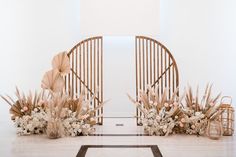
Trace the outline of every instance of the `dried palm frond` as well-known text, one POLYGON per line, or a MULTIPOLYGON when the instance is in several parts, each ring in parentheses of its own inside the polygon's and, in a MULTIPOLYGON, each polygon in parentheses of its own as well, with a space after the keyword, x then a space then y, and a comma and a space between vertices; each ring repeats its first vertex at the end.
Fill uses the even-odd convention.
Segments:
POLYGON ((5 96, 7 97, 1 96, 3 100, 5 100, 11 107, 9 111, 12 116, 12 120, 13 120, 17 117, 21 117, 25 115, 31 115, 31 112, 34 108, 39 106, 44 107, 45 100, 47 99, 46 95, 45 95, 44 91, 43 91, 38 94, 39 93, 35 92, 34 96, 30 90, 28 97, 27 95, 26 97, 24 93, 20 93, 19 89, 16 86, 16 92, 15 92, 17 99, 16 101, 11 97, 7 95, 5 96))
POLYGON ((64 75, 69 73, 70 71, 70 61, 68 55, 67 57, 67 52, 64 52, 60 53, 55 56, 54 57, 52 61, 52 65, 53 69, 57 69, 61 75, 64 75))
MULTIPOLYGON (((157 88, 155 89, 148 86, 147 91, 147 92, 140 91, 139 94, 139 100, 137 101, 132 98, 128 93, 127 95, 128 97, 131 101, 132 102, 145 114, 146 111, 144 110, 149 110, 155 108, 155 109, 158 113, 165 105, 165 104, 172 105, 176 102, 177 104, 181 102, 183 97, 180 99, 179 100, 178 93, 178 88, 174 91, 170 99, 168 101, 167 97, 168 91, 166 88, 164 91, 162 95, 163 96, 159 96, 159 92, 158 92, 157 88)), ((171 107, 167 107, 167 110, 171 109, 171 107)))
POLYGON ((64 87, 64 83, 65 83, 63 78, 58 71, 59 70, 53 69, 55 70, 51 70, 45 73, 42 80, 41 86, 43 89, 47 89, 52 92, 62 92, 64 87))
POLYGON ((194 111, 194 112, 198 112, 199 111, 205 114, 208 118, 213 114, 218 111, 219 105, 218 103, 217 105, 217 100, 219 99, 221 94, 219 94, 214 98, 212 98, 212 94, 211 93, 212 89, 212 85, 207 84, 204 94, 200 102, 199 99, 199 89, 197 88, 195 99, 192 92, 192 88, 190 86, 188 89, 186 93, 186 97, 185 100, 187 107, 194 111))
POLYGON ((48 137, 53 139, 58 138, 64 136, 65 132, 64 133, 64 128, 62 124, 63 111, 63 107, 65 106, 66 101, 68 97, 69 96, 64 93, 52 93, 52 97, 50 101, 49 100, 48 109, 48 118, 49 118, 47 126, 46 131, 48 137))
POLYGON ((140 99, 139 97, 140 100, 143 104, 146 109, 150 109, 149 98, 149 92, 148 94, 145 92, 140 91, 140 99))
POLYGON ((205 89, 204 94, 201 99, 201 101, 199 101, 199 92, 198 87, 196 91, 196 96, 193 95, 191 87, 189 87, 186 93, 186 100, 185 98, 186 107, 182 109, 185 115, 184 120, 184 129, 187 134, 196 134, 201 135, 205 133, 206 129, 207 123, 210 119, 214 119, 218 117, 219 114, 220 116, 219 110, 218 110, 220 106, 217 102, 220 96, 220 94, 218 94, 214 99, 212 96, 212 85, 207 84, 206 88, 205 89))
POLYGON ((48 106, 49 106, 48 110, 49 114, 49 117, 56 119, 57 118, 61 118, 62 109, 63 109, 66 103, 67 98, 68 100, 68 95, 67 95, 63 93, 53 93, 52 96, 51 100, 49 102, 48 106))

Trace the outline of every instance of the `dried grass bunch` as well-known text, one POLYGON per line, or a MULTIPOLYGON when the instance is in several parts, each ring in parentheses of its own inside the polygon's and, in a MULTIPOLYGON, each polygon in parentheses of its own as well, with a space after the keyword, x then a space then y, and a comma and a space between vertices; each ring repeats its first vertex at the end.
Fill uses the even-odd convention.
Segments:
POLYGON ((17 99, 15 100, 11 97, 7 95, 6 97, 2 96, 1 96, 10 106, 10 114, 12 115, 11 119, 14 121, 15 125, 17 128, 17 133, 20 135, 36 134, 43 133, 45 132, 45 128, 47 119, 46 114, 46 108, 48 103, 49 95, 45 94, 45 92, 43 91, 39 93, 35 92, 33 95, 31 91, 27 97, 23 92, 22 94, 16 86, 16 95, 17 99))
POLYGON ((15 120, 16 117, 21 117, 25 115, 31 115, 31 112, 36 108, 40 107, 44 109, 47 104, 48 95, 46 96, 44 91, 43 91, 39 93, 35 92, 33 95, 31 91, 30 91, 28 96, 27 96, 22 92, 21 94, 18 88, 16 86, 16 90, 15 94, 17 98, 17 100, 15 100, 11 97, 7 95, 6 96, 2 96, 1 94, 2 99, 4 99, 10 106, 10 112, 12 115, 12 120, 15 120))
POLYGON ((153 135, 166 136, 177 131, 178 131, 179 120, 182 116, 182 113, 179 107, 180 102, 181 104, 181 99, 177 96, 178 90, 177 88, 175 92, 174 92, 169 100, 167 98, 167 88, 164 92, 162 96, 159 96, 159 92, 156 90, 159 88, 154 89, 150 87, 148 87, 146 92, 140 91, 140 96, 137 102, 128 95, 129 99, 138 107, 143 114, 143 117, 141 117, 141 120, 145 130, 149 135, 153 135))
POLYGON ((204 94, 201 99, 200 101, 199 96, 199 89, 197 88, 195 97, 193 94, 192 89, 193 88, 189 87, 188 88, 185 98, 185 106, 183 107, 183 111, 185 116, 182 120, 181 122, 186 133, 189 134, 205 135, 207 127, 209 120, 213 120, 219 117, 220 113, 219 111, 220 103, 217 103, 219 98, 220 98, 220 94, 214 97, 212 97, 212 85, 207 84, 204 94))

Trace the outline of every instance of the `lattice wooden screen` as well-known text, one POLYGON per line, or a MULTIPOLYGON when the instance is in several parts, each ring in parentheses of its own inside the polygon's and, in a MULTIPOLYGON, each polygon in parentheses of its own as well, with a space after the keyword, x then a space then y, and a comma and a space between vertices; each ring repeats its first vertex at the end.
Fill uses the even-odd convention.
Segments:
MULTIPOLYGON (((147 86, 148 85, 149 85, 155 88, 158 88, 158 92, 160 96, 164 91, 167 87, 168 91, 168 97, 170 97, 175 90, 179 85, 179 80, 177 64, 176 64, 175 60, 169 50, 163 45, 159 42, 153 39, 147 37, 141 36, 136 36, 135 43, 135 49, 136 83, 136 100, 138 101, 139 94, 139 90, 146 90, 147 86)), ((137 125, 141 125, 140 118, 142 114, 137 107, 136 111, 137 119, 137 125)))
MULTIPOLYGON (((68 55, 70 59, 71 65, 71 69, 70 73, 66 76, 65 81, 65 88, 66 90, 71 96, 76 97, 81 93, 84 88, 86 95, 86 99, 90 99, 97 91, 96 97, 93 100, 91 105, 95 108, 96 106, 100 105, 103 101, 103 38, 99 36, 100 37, 93 37, 82 41, 76 45, 69 51, 68 55)), ((103 108, 102 108, 95 113, 98 118, 97 119, 97 123, 101 125, 102 125, 103 121, 103 108)))

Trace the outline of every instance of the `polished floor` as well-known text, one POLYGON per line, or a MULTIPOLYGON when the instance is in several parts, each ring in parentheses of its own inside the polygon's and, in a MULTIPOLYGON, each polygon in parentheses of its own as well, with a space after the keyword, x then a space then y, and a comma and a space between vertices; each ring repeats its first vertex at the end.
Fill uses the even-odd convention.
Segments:
MULTIPOLYGON (((53 140, 49 139, 45 136, 40 135, 32 136, 17 136, 15 133, 15 129, 11 122, 1 119, 0 136, 0 156, 5 157, 75 157, 80 149, 81 145, 156 145, 158 146, 163 157, 173 157, 175 156, 182 157, 232 157, 236 156, 236 140, 235 136, 231 137, 224 137, 219 140, 211 140, 206 137, 189 136, 179 135, 173 135, 166 137, 145 136, 141 127, 135 126, 135 120, 131 118, 106 118, 103 126, 97 126, 96 136, 69 137, 53 140)), ((134 148, 104 148, 100 149, 92 148, 87 151, 85 156, 90 157, 94 156, 99 157, 105 157, 109 156, 116 157, 124 156, 129 157, 146 157, 153 156, 149 148, 144 148, 140 149, 134 148)))

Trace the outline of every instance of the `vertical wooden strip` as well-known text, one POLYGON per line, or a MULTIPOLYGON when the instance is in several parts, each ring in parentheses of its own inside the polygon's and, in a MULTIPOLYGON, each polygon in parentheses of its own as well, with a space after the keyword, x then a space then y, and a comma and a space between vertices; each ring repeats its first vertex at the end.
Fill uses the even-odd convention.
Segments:
POLYGON ((148 78, 149 74, 148 66, 149 68, 148 63, 148 41, 146 38, 146 85, 149 85, 149 76, 148 78))
POLYGON ((143 68, 143 90, 145 90, 145 50, 144 41, 144 37, 142 40, 142 44, 143 52, 142 50, 143 56, 142 55, 143 66, 142 64, 143 68))
POLYGON ((91 39, 90 42, 90 92, 91 90, 90 95, 90 97, 92 97, 92 93, 91 92, 93 91, 93 85, 92 78, 93 78, 92 74, 92 70, 93 64, 92 65, 93 61, 92 63, 92 57, 93 53, 92 48, 93 44, 91 39))
MULTIPOLYGON (((176 88, 180 87, 179 86, 179 79, 178 68, 175 62, 176 74, 176 88)), ((179 96, 179 90, 178 88, 177 96, 179 96)))
POLYGON ((165 71, 164 69, 165 73, 165 85, 164 89, 168 88, 167 87, 167 70, 166 72, 167 68, 167 53, 165 49, 164 50, 164 54, 165 60, 164 65, 165 69, 164 67, 165 71))
MULTIPOLYGON (((69 96, 71 96, 71 89, 70 80, 71 70, 68 75, 68 88, 69 96)), ((71 57, 69 57, 70 63, 71 61, 71 57)), ((70 67, 71 69, 71 64, 70 67)))
MULTIPOLYGON (((100 70, 99 71, 100 66, 99 57, 100 59, 99 48, 100 50, 99 45, 99 37, 97 40, 97 82, 98 92, 97 96, 98 98, 98 107, 100 104, 99 100, 100 102, 100 86, 99 82, 100 70)), ((100 109, 98 109, 97 112, 97 113, 98 118, 100 115, 100 109)), ((100 124, 100 119, 99 117, 98 119, 98 120, 100 124)))
POLYGON ((76 99, 78 96, 78 77, 77 79, 78 73, 78 49, 76 46, 76 65, 75 69, 76 75, 76 83, 75 81, 76 85, 76 99))
POLYGON ((150 84, 151 86, 153 82, 152 79, 152 72, 153 74, 152 69, 152 65, 153 67, 152 62, 152 42, 150 39, 150 47, 149 45, 150 49, 150 84))
MULTIPOLYGON (((137 61, 137 37, 135 37, 135 63, 136 77, 136 101, 138 101, 138 76, 137 61)), ((136 122, 138 122, 138 109, 136 106, 136 113, 137 119, 136 117, 136 122)))
POLYGON ((137 102, 138 88, 138 83, 137 70, 137 36, 135 39, 135 70, 136 74, 135 72, 136 78, 136 100, 137 102))
POLYGON ((173 66, 172 69, 173 70, 172 77, 172 88, 173 86, 172 92, 174 92, 175 88, 175 66, 173 66))
POLYGON ((86 77, 85 79, 86 74, 84 73, 86 72, 85 68, 86 70, 85 65, 86 67, 85 60, 85 46, 86 42, 84 42, 83 45, 83 77, 82 81, 84 82, 83 87, 83 89, 86 93, 87 91, 85 86, 86 84, 86 77))
MULTIPOLYGON (((64 85, 64 90, 67 92, 67 79, 68 75, 69 74, 65 75, 64 79, 64 83, 65 87, 64 85)), ((69 53, 67 53, 67 57, 69 58, 69 54, 68 56, 69 53)), ((67 94, 68 94, 69 93, 67 93, 67 94)))
MULTIPOLYGON (((101 38, 101 101, 103 104, 103 38, 101 38)), ((103 106, 101 109, 101 116, 102 114, 101 122, 103 125, 103 106)))
POLYGON ((80 94, 81 92, 81 85, 82 87, 81 79, 82 81, 81 70, 82 70, 81 67, 82 63, 81 65, 81 59, 82 61, 81 57, 82 53, 81 49, 83 42, 79 45, 79 70, 80 84, 80 94))
MULTIPOLYGON (((145 64, 145 41, 146 39, 142 37, 142 50, 143 48, 142 53, 143 55, 142 56, 143 66, 142 64, 143 68, 143 74, 142 72, 143 78, 143 86, 142 90, 145 91, 146 89, 146 83, 145 76, 146 78, 145 64)), ((142 117, 142 113, 140 110, 140 119, 142 117)))
POLYGON ((170 71, 171 73, 171 68, 170 70, 171 66, 171 59, 169 54, 168 56, 168 69, 169 67, 168 72, 168 80, 169 94, 169 100, 171 97, 171 80, 170 79, 171 75, 170 71))
MULTIPOLYGON (((153 66, 154 73, 153 71, 154 79, 153 77, 154 81, 153 80, 154 84, 156 81, 156 43, 153 43, 153 62, 154 68, 153 66)), ((154 90, 156 88, 156 84, 155 83, 154 86, 154 90)))
MULTIPOLYGON (((74 75, 72 72, 72 76, 70 77, 72 77, 72 81, 71 94, 72 98, 74 98, 74 75)), ((72 71, 74 72, 75 71, 74 64, 74 50, 72 53, 72 71)))
POLYGON ((163 75, 162 77, 163 71, 163 48, 161 46, 161 77, 162 75, 161 80, 161 88, 160 86, 161 90, 161 94, 163 94, 163 75))
MULTIPOLYGON (((141 47, 141 39, 142 38, 138 37, 139 45, 138 43, 139 47, 139 62, 138 66, 139 64, 138 70, 139 68, 139 85, 137 98, 138 100, 139 94, 139 90, 142 90, 142 54, 141 50, 142 52, 141 47)), ((137 107, 138 112, 138 116, 137 114, 138 119, 137 123, 139 124, 140 114, 141 113, 137 107)))
POLYGON ((158 90, 157 88, 158 94, 159 96, 160 92, 159 94, 160 89, 159 91, 160 87, 160 78, 159 80, 160 72, 160 57, 159 44, 157 44, 157 78, 155 79, 158 79, 158 85, 157 86, 158 90))
POLYGON ((86 79, 87 79, 86 83, 87 89, 87 100, 89 100, 89 41, 85 42, 87 43, 86 54, 86 61, 87 59, 86 64, 87 62, 86 67, 87 68, 86 71, 87 76, 86 79))
MULTIPOLYGON (((93 79, 94 83, 94 95, 96 92, 96 41, 94 38, 94 70, 93 68, 94 72, 94 81, 93 79)), ((96 99, 94 99, 94 108, 96 108, 97 102, 96 104, 96 99)), ((96 112, 95 115, 96 117, 96 112)))
POLYGON ((138 63, 139 68, 138 66, 139 72, 139 86, 138 90, 141 90, 142 88, 142 81, 141 74, 142 76, 141 69, 142 71, 141 63, 142 65, 141 58, 141 40, 142 39, 138 38, 139 44, 138 43, 139 47, 139 65, 138 63))

